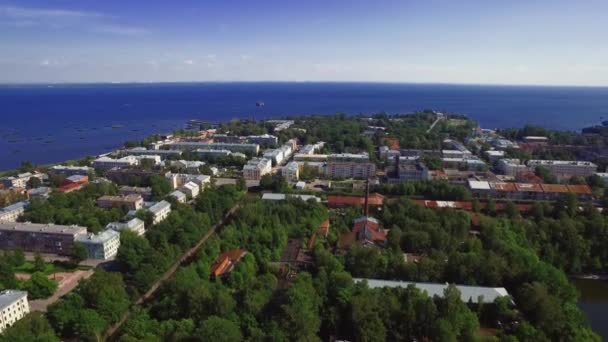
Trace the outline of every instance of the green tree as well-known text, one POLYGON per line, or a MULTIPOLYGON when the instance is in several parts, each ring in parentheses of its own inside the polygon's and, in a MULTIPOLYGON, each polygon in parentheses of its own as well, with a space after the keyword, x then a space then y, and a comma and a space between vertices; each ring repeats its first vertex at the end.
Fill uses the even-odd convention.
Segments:
POLYGON ((165 178, 161 176, 157 175, 150 176, 149 184, 152 190, 152 193, 155 200, 160 200, 165 196, 172 190, 169 181, 165 178))
POLYGON ((247 189, 247 185, 246 181, 243 177, 239 177, 236 182, 236 186, 239 191, 246 191, 247 189))
POLYGON ((31 189, 37 188, 41 186, 42 185, 42 181, 37 177, 32 177, 28 180, 27 185, 27 187, 31 189))
POLYGON ((79 242, 75 242, 72 248, 72 252, 70 256, 70 261, 75 265, 77 265, 88 258, 88 253, 86 248, 83 244, 79 242))
POLYGON ((220 342, 236 342, 244 340, 242 334, 238 325, 231 321, 217 316, 210 316, 202 323, 200 328, 197 331, 197 336, 199 336, 205 340, 220 342))
POLYGON ((46 264, 43 258, 39 252, 36 252, 34 255, 34 263, 33 267, 34 271, 39 272, 44 272, 46 269, 46 264))
POLYGON ((32 312, 25 317, 18 321, 12 326, 6 329, 0 337, 0 342, 59 342, 60 340, 56 335, 45 316, 39 312, 32 312))
POLYGON ((32 274, 30 279, 25 283, 25 287, 29 294, 30 298, 34 299, 45 298, 49 297, 56 291, 57 287, 57 283, 54 281, 49 279, 44 273, 40 272, 36 272, 32 274))
POLYGON ((88 279, 81 284, 80 288, 80 292, 88 307, 93 309, 104 319, 110 322, 116 322, 127 309, 130 303, 121 274, 113 272, 107 272, 102 270, 98 270, 88 279))

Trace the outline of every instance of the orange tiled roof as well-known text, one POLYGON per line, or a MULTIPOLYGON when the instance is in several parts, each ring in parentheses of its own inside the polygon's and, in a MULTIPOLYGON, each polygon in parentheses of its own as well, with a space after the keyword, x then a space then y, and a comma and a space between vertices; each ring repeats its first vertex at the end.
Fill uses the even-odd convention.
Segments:
POLYGON ((564 193, 569 192, 568 188, 564 185, 556 184, 541 184, 541 186, 544 192, 560 193, 564 193))
POLYGON ((210 271, 216 278, 224 275, 231 271, 234 264, 238 262, 247 252, 241 249, 234 249, 223 253, 218 256, 210 267, 210 271))
POLYGON ((590 188, 586 185, 569 185, 565 186, 567 187, 569 191, 578 194, 590 194, 592 193, 590 188))

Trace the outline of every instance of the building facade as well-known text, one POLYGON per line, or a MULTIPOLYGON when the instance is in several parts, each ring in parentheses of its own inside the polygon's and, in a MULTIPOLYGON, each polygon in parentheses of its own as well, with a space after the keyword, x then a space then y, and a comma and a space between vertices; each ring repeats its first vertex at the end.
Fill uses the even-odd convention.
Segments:
POLYGON ((109 223, 106 227, 106 229, 111 229, 119 232, 124 230, 128 230, 135 233, 139 236, 145 235, 145 222, 138 218, 133 218, 125 223, 121 222, 115 222, 109 223))
POLYGON ((82 243, 85 247, 87 251, 88 257, 90 259, 106 260, 116 256, 120 243, 120 233, 117 231, 112 229, 108 229, 96 234, 91 234, 81 235, 76 238, 76 242, 82 243))
POLYGON ((171 211, 171 204, 168 202, 163 200, 155 204, 148 209, 149 212, 152 213, 153 217, 153 224, 157 224, 161 222, 166 219, 169 215, 171 211))
POLYGON ((118 207, 125 207, 131 210, 138 210, 143 207, 144 201, 141 195, 137 194, 132 194, 124 196, 103 196, 97 199, 97 207, 104 208, 108 209, 118 207))
POLYGON ((29 204, 29 202, 21 201, 8 206, 4 208, 0 209, 0 222, 16 222, 18 218, 22 215, 29 204))
POLYGON ((27 297, 27 292, 14 290, 5 290, 0 293, 0 334, 7 328, 11 327, 18 321, 24 317, 30 312, 29 303, 27 297))
POLYGON ((588 161, 573 161, 551 160, 530 160, 527 164, 529 168, 534 169, 539 166, 544 168, 559 179, 566 179, 574 176, 587 178, 597 172, 597 165, 588 161))
POLYGON ((63 255, 70 255, 72 251, 74 241, 76 237, 87 233, 87 228, 79 226, 71 226, 47 224, 21 223, 0 223, 0 249, 19 249, 24 251, 45 253, 63 255))
POLYGON ((243 167, 243 175, 245 179, 250 180, 259 180, 263 175, 268 174, 272 171, 272 163, 270 159, 262 158, 254 158, 249 160, 247 164, 243 167))
POLYGON ((326 175, 331 178, 370 178, 375 177, 376 171, 376 167, 374 163, 369 160, 369 156, 366 154, 333 154, 328 156, 326 170, 326 175))

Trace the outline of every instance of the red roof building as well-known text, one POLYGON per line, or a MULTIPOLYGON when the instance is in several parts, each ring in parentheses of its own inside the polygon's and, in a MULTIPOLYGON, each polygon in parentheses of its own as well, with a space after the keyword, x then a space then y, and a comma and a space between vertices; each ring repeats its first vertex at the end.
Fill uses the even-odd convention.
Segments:
POLYGON ((327 237, 329 230, 330 226, 330 222, 329 219, 327 219, 321 223, 317 230, 317 234, 323 236, 323 237, 327 237))
MULTIPOLYGON (((353 196, 328 196, 327 203, 329 207, 335 207, 358 206, 364 206, 365 202, 365 197, 353 196)), ((384 201, 384 196, 377 193, 369 194, 368 202, 370 206, 382 206, 384 201)))
POLYGON ((379 221, 371 217, 364 216, 354 220, 352 231, 341 235, 338 242, 338 247, 342 249, 348 249, 356 242, 360 243, 365 246, 378 246, 383 247, 386 243, 388 231, 380 227, 379 221))
POLYGON ((210 268, 211 275, 215 278, 219 278, 224 277, 230 273, 234 269, 235 265, 248 253, 244 250, 240 249, 236 249, 234 250, 227 251, 219 255, 212 264, 210 268))

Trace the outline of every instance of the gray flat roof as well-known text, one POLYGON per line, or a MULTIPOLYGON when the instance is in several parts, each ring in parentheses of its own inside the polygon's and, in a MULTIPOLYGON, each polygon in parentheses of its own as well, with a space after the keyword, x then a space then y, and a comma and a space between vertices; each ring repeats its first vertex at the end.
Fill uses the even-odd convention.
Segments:
MULTIPOLYGON (((434 283, 427 283, 400 281, 394 281, 374 279, 352 278, 355 283, 366 281, 369 288, 397 288, 395 287, 403 288, 412 285, 424 292, 431 297, 436 296, 443 297, 445 289, 450 285, 448 284, 434 283)), ((497 298, 509 295, 506 289, 502 287, 493 288, 491 287, 484 287, 461 285, 454 285, 461 292, 461 300, 464 302, 472 301, 473 303, 477 302, 479 297, 482 296, 485 303, 493 302, 497 298)))
POLYGON ((0 311, 4 310, 4 309, 12 304, 16 301, 22 299, 20 298, 26 297, 28 293, 24 291, 12 290, 5 290, 1 292, 0 293, 0 311))
POLYGON ((82 234, 87 232, 87 228, 85 227, 73 225, 72 226, 49 224, 28 223, 10 222, 0 223, 0 230, 10 230, 28 232, 35 232, 50 233, 72 235, 78 234, 82 234))

